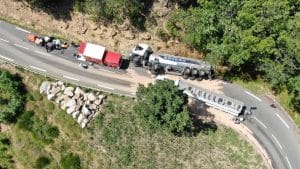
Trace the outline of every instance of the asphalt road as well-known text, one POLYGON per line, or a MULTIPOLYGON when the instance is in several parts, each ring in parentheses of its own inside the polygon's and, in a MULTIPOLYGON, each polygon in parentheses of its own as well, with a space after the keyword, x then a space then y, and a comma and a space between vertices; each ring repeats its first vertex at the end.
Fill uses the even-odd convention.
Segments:
MULTIPOLYGON (((125 80, 121 78, 111 78, 108 73, 121 76, 126 76, 124 72, 100 66, 96 66, 92 69, 83 69, 78 66, 77 61, 73 56, 74 49, 70 48, 62 54, 56 50, 51 53, 47 53, 46 50, 26 41, 25 36, 30 32, 10 24, 1 21, 0 26, 0 59, 12 63, 23 66, 36 72, 42 73, 69 82, 118 94, 130 96, 134 97, 134 93, 125 89, 133 84, 135 80, 125 80)), ((243 123, 250 129, 266 150, 271 158, 272 164, 274 168, 283 169, 300 169, 300 138, 299 133, 294 123, 287 114, 282 111, 278 108, 271 108, 270 105, 272 101, 268 98, 263 96, 259 97, 256 96, 237 85, 223 82, 223 88, 225 95, 242 101, 248 106, 252 106, 256 108, 251 116, 247 116, 247 120, 243 123)), ((140 74, 144 73, 141 69, 140 74)))

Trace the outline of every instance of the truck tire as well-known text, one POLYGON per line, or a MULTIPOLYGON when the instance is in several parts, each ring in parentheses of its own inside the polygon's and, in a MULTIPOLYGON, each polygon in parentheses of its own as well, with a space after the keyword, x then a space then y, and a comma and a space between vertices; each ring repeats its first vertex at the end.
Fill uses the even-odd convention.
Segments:
POLYGON ((213 77, 214 75, 214 73, 212 69, 211 71, 209 71, 208 75, 208 79, 211 80, 215 77, 213 77))
POLYGON ((183 72, 183 77, 184 79, 188 79, 190 77, 191 73, 191 72, 190 68, 185 68, 183 72))
POLYGON ((191 72, 190 80, 195 80, 199 75, 199 71, 197 69, 193 68, 191 72))
POLYGON ((167 73, 171 71, 172 70, 172 66, 171 65, 167 65, 165 68, 165 73, 167 73))
POLYGON ((160 65, 158 64, 153 64, 150 70, 153 75, 158 75, 160 73, 161 69, 160 65))
POLYGON ((141 66, 140 59, 141 58, 137 55, 133 55, 131 59, 133 64, 134 64, 135 67, 137 67, 141 66))
POLYGON ((202 75, 201 77, 200 75, 198 78, 197 76, 197 81, 202 81, 203 79, 202 75))
POLYGON ((202 70, 200 70, 199 73, 199 75, 197 79, 199 81, 203 80, 204 76, 205 76, 205 72, 202 70))

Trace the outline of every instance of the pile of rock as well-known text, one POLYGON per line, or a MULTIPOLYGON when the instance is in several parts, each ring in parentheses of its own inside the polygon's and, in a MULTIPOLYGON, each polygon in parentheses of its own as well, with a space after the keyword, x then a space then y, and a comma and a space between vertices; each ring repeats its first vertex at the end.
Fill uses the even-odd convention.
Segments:
POLYGON ((45 81, 41 84, 40 89, 40 93, 42 94, 46 94, 49 101, 50 100, 55 101, 58 105, 75 119, 76 119, 82 128, 85 128, 88 123, 91 119, 97 115, 101 108, 101 106, 106 96, 98 94, 88 93, 83 92, 79 87, 73 88, 75 87, 69 87, 65 86, 63 82, 59 81, 57 82, 53 82, 45 81))

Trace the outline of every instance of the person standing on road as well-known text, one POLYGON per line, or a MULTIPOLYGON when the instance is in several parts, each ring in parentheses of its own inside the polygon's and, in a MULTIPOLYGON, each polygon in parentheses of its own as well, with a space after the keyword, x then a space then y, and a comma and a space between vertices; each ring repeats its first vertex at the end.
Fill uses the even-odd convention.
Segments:
POLYGON ((63 54, 65 49, 69 48, 68 47, 68 43, 66 42, 64 42, 61 46, 61 53, 63 54))

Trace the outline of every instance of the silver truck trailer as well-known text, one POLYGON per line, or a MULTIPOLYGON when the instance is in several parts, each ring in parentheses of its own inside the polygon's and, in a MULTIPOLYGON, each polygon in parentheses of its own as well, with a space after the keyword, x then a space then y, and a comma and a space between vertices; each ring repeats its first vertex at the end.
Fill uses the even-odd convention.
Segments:
POLYGON ((195 59, 188 58, 159 53, 153 53, 152 49, 148 45, 144 44, 140 44, 135 47, 132 50, 130 57, 131 62, 136 66, 146 67, 150 70, 152 74, 156 75, 164 73, 173 74, 179 75, 186 79, 190 78, 192 80, 196 79, 201 80, 205 78, 212 79, 213 77, 213 69, 211 65, 207 62, 195 59))

